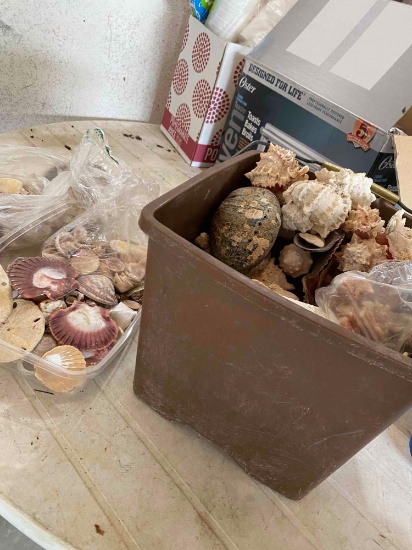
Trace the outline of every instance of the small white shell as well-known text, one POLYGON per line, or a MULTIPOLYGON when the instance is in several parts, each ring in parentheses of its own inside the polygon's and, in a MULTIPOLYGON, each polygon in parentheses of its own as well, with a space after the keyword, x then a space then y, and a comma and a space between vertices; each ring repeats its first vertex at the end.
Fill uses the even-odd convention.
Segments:
POLYGON ((279 262, 281 267, 285 273, 293 277, 297 277, 308 273, 313 262, 312 258, 310 253, 298 247, 294 244, 291 244, 284 247, 280 253, 279 262))
POLYGON ((285 204, 282 208, 282 224, 285 229, 290 229, 305 233, 309 232, 316 233, 325 239, 331 231, 338 229, 345 220, 351 208, 351 201, 348 195, 341 195, 334 190, 331 186, 324 185, 314 180, 310 181, 293 183, 284 193, 285 204))

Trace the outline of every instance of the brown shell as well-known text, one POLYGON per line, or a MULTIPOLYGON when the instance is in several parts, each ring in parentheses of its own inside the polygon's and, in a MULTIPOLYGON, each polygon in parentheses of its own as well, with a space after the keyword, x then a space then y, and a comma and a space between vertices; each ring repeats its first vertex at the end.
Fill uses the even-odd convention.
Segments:
POLYGON ((116 297, 115 290, 113 283, 109 278, 101 274, 90 274, 88 275, 82 275, 78 277, 79 289, 80 292, 89 298, 101 304, 111 306, 115 305, 119 302, 116 297))
POLYGON ((57 299, 62 297, 69 292, 77 288, 78 284, 76 280, 77 272, 74 268, 59 260, 43 257, 29 257, 17 259, 8 266, 8 273, 13 288, 19 291, 20 295, 24 298, 31 299, 39 297, 44 295, 51 299, 57 299))
POLYGON ((72 306, 66 309, 57 311, 50 316, 49 323, 50 331, 59 343, 73 346, 81 350, 100 350, 110 345, 116 338, 118 330, 117 324, 110 318, 109 311, 98 306, 93 306, 80 302, 75 302, 72 306))
MULTIPOLYGON (((83 371, 86 367, 86 362, 81 352, 77 349, 71 346, 58 346, 45 353, 42 358, 69 371, 83 371)), ((83 377, 70 378, 63 375, 59 375, 37 366, 35 366, 35 376, 48 388, 58 392, 67 392, 73 389, 83 383, 84 379, 83 377)))
MULTIPOLYGON (((45 330, 45 321, 43 315, 38 306, 29 301, 19 299, 14 302, 12 311, 7 320, 0 325, 0 340, 6 342, 26 351, 31 351, 35 348, 42 338, 45 330)), ((10 362, 20 357, 10 351, 0 350, 0 362, 10 362)))
POLYGON ((79 249, 71 258, 70 263, 77 271, 81 275, 85 274, 89 274, 95 272, 99 268, 100 260, 99 258, 93 251, 85 249, 79 249))

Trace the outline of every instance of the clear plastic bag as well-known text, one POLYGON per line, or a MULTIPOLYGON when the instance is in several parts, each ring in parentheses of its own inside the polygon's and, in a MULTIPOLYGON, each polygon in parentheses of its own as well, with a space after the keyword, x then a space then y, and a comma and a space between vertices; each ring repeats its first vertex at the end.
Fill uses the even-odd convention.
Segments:
POLYGON ((266 3, 262 2, 256 15, 251 20, 240 32, 239 43, 252 48, 256 47, 262 40, 277 24, 293 6, 298 0, 270 0, 266 3))
POLYGON ((256 14, 259 10, 259 6, 264 3, 260 0, 215 0, 212 8, 206 21, 205 26, 208 28, 222 39, 229 42, 237 42, 240 36, 242 30, 256 14))
POLYGON ((412 328, 412 262, 401 262, 390 261, 379 264, 368 273, 352 271, 337 276, 328 287, 322 288, 316 291, 316 302, 329 319, 354 332, 397 351, 402 351, 411 336, 412 328))

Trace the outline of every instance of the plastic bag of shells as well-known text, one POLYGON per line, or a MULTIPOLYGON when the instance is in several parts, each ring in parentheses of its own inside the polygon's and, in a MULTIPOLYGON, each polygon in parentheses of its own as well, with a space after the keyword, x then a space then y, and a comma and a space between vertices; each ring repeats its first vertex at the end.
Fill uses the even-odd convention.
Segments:
POLYGON ((28 219, 35 219, 48 210, 62 206, 62 197, 66 197, 69 190, 68 182, 61 180, 59 176, 68 170, 69 164, 66 158, 45 149, 33 147, 23 147, 1 146, 0 151, 0 238, 10 232, 26 223, 28 219))
POLYGON ((371 191, 372 180, 364 174, 345 169, 330 171, 324 168, 310 175, 308 166, 300 166, 293 152, 271 144, 253 170, 245 175, 251 185, 234 190, 218 207, 208 228, 196 238, 195 243, 202 249, 269 290, 295 301, 302 306, 347 328, 399 351, 403 350, 408 339, 405 334, 411 331, 409 304, 403 303, 405 291, 393 286, 393 282, 371 281, 367 274, 371 271, 371 277, 380 272, 377 267, 401 261, 408 263, 407 272, 412 276, 412 229, 407 228, 403 210, 396 211, 386 223, 374 202, 376 198, 371 191), (378 283, 386 285, 381 293, 377 288, 378 283), (335 310, 339 301, 340 311, 335 310), (319 290, 326 287, 324 294, 319 290))

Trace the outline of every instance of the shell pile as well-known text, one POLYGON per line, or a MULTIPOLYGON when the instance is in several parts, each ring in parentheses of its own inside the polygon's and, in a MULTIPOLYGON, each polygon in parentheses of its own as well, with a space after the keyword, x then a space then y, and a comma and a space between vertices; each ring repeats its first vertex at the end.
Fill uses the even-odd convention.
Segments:
POLYGON ((55 366, 48 369, 43 366, 35 365, 35 376, 46 386, 54 391, 65 392, 70 391, 84 382, 88 367, 95 365, 106 356, 134 320, 142 304, 146 263, 146 248, 138 245, 119 240, 105 241, 93 238, 93 233, 81 225, 69 231, 61 231, 48 240, 43 247, 42 256, 17 258, 8 267, 6 272, 0 266, 0 340, 16 347, 0 351, 0 362, 6 363, 24 357, 25 353, 32 352, 55 366), (64 376, 61 371, 66 371, 71 375, 64 376), (60 375, 56 371, 57 364, 60 375))
MULTIPOLYGON (((386 225, 378 209, 372 207, 375 197, 371 191, 372 180, 362 173, 355 173, 351 170, 330 171, 323 169, 309 176, 307 167, 299 165, 293 152, 271 145, 266 153, 262 153, 256 167, 246 174, 252 185, 248 187, 240 187, 221 203, 213 217, 209 233, 204 231, 195 240, 195 244, 205 252, 214 256, 260 285, 280 295, 300 302, 303 306, 316 307, 315 292, 320 288, 328 286, 337 275, 351 271, 368 273, 376 266, 389 260, 412 261, 412 229, 407 228, 403 210, 398 210, 386 225), (266 219, 258 190, 273 192, 281 206, 281 223, 274 241, 267 237, 266 246, 261 248, 260 262, 247 262, 248 244, 265 236, 261 232, 261 224, 255 222, 251 225, 248 216, 253 212, 266 219), (216 247, 216 236, 228 236, 223 255, 216 247), (226 216, 220 215, 224 206, 226 216), (251 233, 246 235, 246 229, 252 229, 251 233)), ((381 323, 387 313, 381 306, 376 307, 372 304, 366 312, 381 323)), ((345 320, 347 328, 355 329, 345 320)), ((322 314, 319 309, 311 309, 316 312, 322 314)), ((360 290, 362 282, 358 280, 360 290)), ((347 314, 341 316, 347 320, 347 314)))

